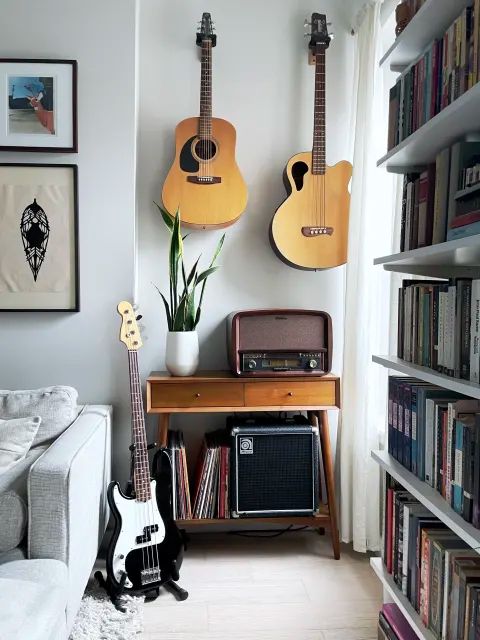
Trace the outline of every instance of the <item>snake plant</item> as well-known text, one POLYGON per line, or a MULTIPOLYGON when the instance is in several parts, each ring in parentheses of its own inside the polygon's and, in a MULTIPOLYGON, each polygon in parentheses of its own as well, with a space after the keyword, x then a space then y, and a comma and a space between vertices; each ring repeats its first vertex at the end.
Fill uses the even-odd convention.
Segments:
POLYGON ((203 271, 199 271, 199 256, 187 276, 183 259, 184 253, 183 247, 186 236, 182 237, 180 214, 179 209, 173 218, 161 207, 155 203, 170 234, 169 265, 169 301, 156 285, 155 286, 163 301, 166 313, 168 329, 175 332, 194 331, 199 323, 207 278, 219 268, 215 263, 221 251, 225 237, 225 233, 219 240, 209 267, 203 271), (199 300, 197 305, 195 300, 196 288, 201 285, 199 300))

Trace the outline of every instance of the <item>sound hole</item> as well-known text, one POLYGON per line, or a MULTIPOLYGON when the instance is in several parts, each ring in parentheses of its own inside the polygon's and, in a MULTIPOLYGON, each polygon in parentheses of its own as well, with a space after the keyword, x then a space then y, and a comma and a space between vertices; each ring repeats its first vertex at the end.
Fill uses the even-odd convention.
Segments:
POLYGON ((195 145, 195 153, 200 160, 205 161, 212 159, 215 155, 217 148, 213 140, 198 140, 195 145))
POLYGON ((292 175, 297 191, 300 191, 303 187, 305 174, 308 172, 308 166, 305 162, 299 161, 301 162, 295 162, 292 167, 292 175))

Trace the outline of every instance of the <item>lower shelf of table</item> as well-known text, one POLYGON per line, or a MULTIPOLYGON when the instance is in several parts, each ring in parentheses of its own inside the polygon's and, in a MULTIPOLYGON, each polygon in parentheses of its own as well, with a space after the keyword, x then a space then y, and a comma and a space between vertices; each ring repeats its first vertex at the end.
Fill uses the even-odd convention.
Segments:
POLYGON ((327 510, 316 516, 294 516, 241 518, 209 519, 198 519, 176 520, 177 525, 181 527, 192 526, 199 526, 223 524, 227 523, 241 526, 245 526, 257 524, 271 524, 286 525, 309 526, 316 528, 329 528, 330 522, 330 518, 327 510))

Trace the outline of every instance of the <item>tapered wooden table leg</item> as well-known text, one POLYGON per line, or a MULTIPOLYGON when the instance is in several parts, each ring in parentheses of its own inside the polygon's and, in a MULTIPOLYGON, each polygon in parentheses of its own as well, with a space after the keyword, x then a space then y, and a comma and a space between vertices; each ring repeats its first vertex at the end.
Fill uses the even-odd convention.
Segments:
POLYGON ((159 447, 166 447, 168 443, 168 432, 169 428, 170 414, 164 413, 165 414, 160 414, 159 418, 158 431, 158 437, 157 439, 159 447))
POLYGON ((334 469, 329 430, 328 415, 326 410, 322 410, 318 412, 319 422, 319 431, 321 448, 324 470, 327 492, 330 522, 330 530, 334 555, 335 559, 340 559, 340 543, 338 525, 337 511, 335 491, 334 469))

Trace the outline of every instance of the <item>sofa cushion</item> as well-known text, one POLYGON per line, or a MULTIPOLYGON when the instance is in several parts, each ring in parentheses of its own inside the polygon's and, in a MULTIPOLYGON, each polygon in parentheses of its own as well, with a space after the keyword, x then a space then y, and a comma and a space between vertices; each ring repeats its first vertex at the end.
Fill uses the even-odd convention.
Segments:
POLYGON ((35 415, 43 419, 34 441, 34 446, 51 442, 57 437, 73 422, 77 415, 77 392, 74 388, 65 386, 54 386, 36 390, 8 391, 0 391, 0 418, 7 419, 25 417, 35 415))
POLYGON ((14 491, 28 504, 27 494, 28 476, 30 468, 35 461, 43 454, 48 447, 43 446, 33 447, 27 452, 26 456, 7 471, 0 475, 0 495, 8 491, 14 491))
POLYGON ((10 640, 42 640, 66 637, 66 615, 68 574, 66 566, 59 560, 26 560, 6 563, 0 566, 0 601, 2 605, 0 609, 0 637, 10 640))
POLYGON ((13 549, 4 553, 0 553, 0 565, 9 562, 17 561, 26 559, 26 549, 22 546, 13 549))
POLYGON ((24 458, 31 446, 38 431, 42 418, 36 417, 29 418, 18 418, 6 420, 0 419, 0 474, 5 472, 20 460, 24 458))
POLYGON ((0 495, 0 554, 12 550, 20 544, 24 536, 27 522, 27 508, 25 502, 13 491, 9 491, 0 495))

